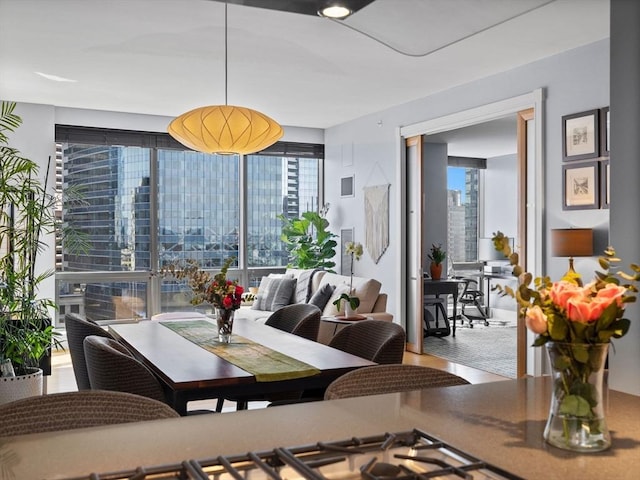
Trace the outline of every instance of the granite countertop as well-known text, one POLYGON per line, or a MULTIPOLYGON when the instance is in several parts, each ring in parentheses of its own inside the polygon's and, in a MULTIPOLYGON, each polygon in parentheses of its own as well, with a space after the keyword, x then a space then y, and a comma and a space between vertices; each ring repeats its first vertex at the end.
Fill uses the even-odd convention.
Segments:
POLYGON ((354 435, 372 435, 418 428, 478 457, 524 478, 539 479, 569 479, 636 478, 640 463, 640 397, 611 391, 609 395, 607 416, 613 442, 612 449, 601 453, 575 454, 546 445, 542 438, 550 397, 550 383, 547 377, 425 390, 413 392, 285 406, 230 413, 194 416, 174 419, 0 439, 0 459, 12 459, 3 466, 18 479, 56 479, 131 468, 142 465, 154 465, 215 456, 221 454, 228 455, 283 446, 305 445, 321 441, 343 440, 354 435))

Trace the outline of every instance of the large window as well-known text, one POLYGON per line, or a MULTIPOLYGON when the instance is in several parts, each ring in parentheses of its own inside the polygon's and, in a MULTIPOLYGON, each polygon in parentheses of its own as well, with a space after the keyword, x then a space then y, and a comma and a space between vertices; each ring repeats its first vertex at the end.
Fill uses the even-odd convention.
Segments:
POLYGON ((164 134, 130 132, 59 126, 55 133, 62 160, 62 187, 79 186, 82 190, 82 201, 63 205, 62 218, 87 237, 90 248, 87 252, 68 252, 63 244, 57 277, 61 318, 66 311, 75 311, 97 320, 126 319, 146 316, 162 311, 190 308, 185 287, 158 274, 169 264, 186 260, 196 260, 202 267, 215 271, 230 255, 237 258, 233 275, 247 286, 256 286, 263 274, 285 267, 288 261, 286 249, 280 240, 281 221, 279 215, 295 217, 308 210, 317 210, 321 191, 319 183, 323 153, 322 146, 280 143, 259 154, 242 157, 235 155, 209 155, 186 150, 164 134))
POLYGON ((473 262, 478 260, 478 218, 480 213, 479 208, 479 175, 480 171, 477 167, 457 166, 449 166, 447 171, 448 193, 448 257, 453 262, 473 262))

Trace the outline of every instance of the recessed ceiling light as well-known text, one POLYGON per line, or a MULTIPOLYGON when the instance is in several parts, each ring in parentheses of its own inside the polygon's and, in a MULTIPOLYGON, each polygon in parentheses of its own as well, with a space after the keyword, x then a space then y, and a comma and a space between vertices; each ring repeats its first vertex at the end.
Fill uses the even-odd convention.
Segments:
POLYGON ((318 10, 318 14, 321 16, 334 19, 343 19, 351 15, 352 11, 348 8, 342 5, 338 4, 328 5, 318 10))
POLYGON ((62 77, 56 75, 48 74, 36 71, 35 73, 49 80, 60 82, 77 82, 77 80, 70 79, 62 77))

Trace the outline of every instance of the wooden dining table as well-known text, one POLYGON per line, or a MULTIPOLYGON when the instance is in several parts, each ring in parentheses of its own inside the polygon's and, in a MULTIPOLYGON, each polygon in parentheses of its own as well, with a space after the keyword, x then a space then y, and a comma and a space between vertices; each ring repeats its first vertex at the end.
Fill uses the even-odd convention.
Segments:
POLYGON ((318 369, 318 374, 285 380, 258 381, 255 375, 206 350, 157 321, 141 321, 137 323, 109 325, 109 330, 115 338, 128 348, 132 354, 154 373, 163 384, 170 404, 180 415, 187 415, 187 402, 195 400, 249 396, 305 390, 326 388, 333 380, 354 369, 375 365, 371 361, 245 318, 236 318, 233 327, 233 334, 242 337, 318 369))

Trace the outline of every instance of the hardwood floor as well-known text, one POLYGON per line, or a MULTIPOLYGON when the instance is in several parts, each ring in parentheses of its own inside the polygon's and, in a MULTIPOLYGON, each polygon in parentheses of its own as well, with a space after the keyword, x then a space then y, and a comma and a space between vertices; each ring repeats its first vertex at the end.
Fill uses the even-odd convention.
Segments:
MULTIPOLYGON (((508 380, 508 378, 473 368, 453 363, 443 359, 429 355, 421 355, 405 352, 403 363, 421 365, 448 371, 464 378, 472 384, 493 382, 494 381, 508 380)), ((46 378, 46 393, 68 392, 77 390, 74 374, 69 353, 65 351, 59 351, 53 353, 52 362, 52 375, 46 378)), ((190 409, 215 409, 215 400, 193 402, 189 403, 190 409)), ((266 406, 266 402, 251 402, 249 408, 262 408, 266 406)), ((232 411, 236 408, 234 403, 226 402, 223 411, 232 411)))

